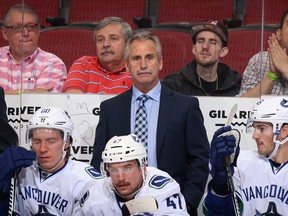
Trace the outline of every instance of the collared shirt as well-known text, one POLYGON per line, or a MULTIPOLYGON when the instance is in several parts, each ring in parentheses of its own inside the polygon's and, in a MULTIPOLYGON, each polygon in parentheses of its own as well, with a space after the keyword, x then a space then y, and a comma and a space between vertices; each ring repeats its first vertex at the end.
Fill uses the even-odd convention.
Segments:
POLYGON ((126 67, 124 66, 118 70, 114 71, 108 71, 101 67, 100 63, 96 57, 92 56, 83 56, 75 61, 69 70, 67 79, 64 85, 63 92, 67 91, 71 89, 81 90, 84 93, 94 93, 117 94, 121 93, 132 87, 133 84, 131 75, 126 69, 126 67))
MULTIPOLYGON (((148 126, 148 166, 158 167, 157 166, 157 150, 156 145, 157 141, 156 138, 157 132, 158 118, 160 103, 161 86, 160 81, 159 81, 155 87, 149 91, 146 95, 150 96, 151 99, 147 100, 145 104, 146 110, 147 110, 148 126)), ((140 101, 137 101, 137 98, 143 94, 143 93, 138 90, 134 85, 133 87, 133 91, 131 103, 131 133, 134 133, 136 112, 139 106, 140 101)))
MULTIPOLYGON (((249 62, 243 74, 243 75, 240 92, 239 91, 239 96, 243 95, 243 94, 252 89, 265 77, 267 73, 270 69, 269 59, 269 55, 267 51, 263 51, 265 52, 260 52, 252 57, 249 61, 249 62)), ((272 89, 271 94, 272 95, 287 95, 288 93, 288 85, 286 80, 282 77, 278 80, 277 80, 272 89)))
POLYGON ((0 85, 6 90, 15 90, 26 89, 30 90, 38 88, 43 88, 48 89, 52 86, 55 86, 51 92, 62 92, 62 88, 67 75, 66 67, 62 60, 54 54, 44 51, 39 48, 36 49, 33 54, 32 54, 19 62, 16 62, 9 50, 9 46, 5 46, 0 48, 0 85))

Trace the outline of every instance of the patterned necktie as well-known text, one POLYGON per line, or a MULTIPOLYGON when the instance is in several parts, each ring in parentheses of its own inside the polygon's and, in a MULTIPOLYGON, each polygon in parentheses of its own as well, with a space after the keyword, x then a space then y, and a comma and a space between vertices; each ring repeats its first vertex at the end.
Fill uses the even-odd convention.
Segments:
POLYGON ((141 101, 138 108, 136 112, 135 125, 135 133, 139 139, 146 149, 147 150, 148 131, 148 127, 147 114, 146 110, 145 103, 150 97, 146 95, 143 94, 136 99, 141 101))

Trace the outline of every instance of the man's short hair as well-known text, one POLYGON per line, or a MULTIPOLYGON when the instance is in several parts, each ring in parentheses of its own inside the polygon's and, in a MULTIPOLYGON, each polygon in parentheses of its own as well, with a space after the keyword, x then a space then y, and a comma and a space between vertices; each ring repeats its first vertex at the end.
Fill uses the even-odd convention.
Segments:
POLYGON ((13 6, 8 9, 5 14, 3 20, 3 26, 4 26, 8 25, 9 20, 12 13, 16 11, 21 12, 28 13, 35 17, 36 21, 36 23, 39 23, 39 19, 37 14, 33 8, 25 4, 17 4, 13 6))
POLYGON ((130 38, 132 34, 132 30, 129 24, 121 18, 117 17, 107 17, 103 19, 102 19, 97 26, 94 32, 94 40, 96 43, 96 35, 97 31, 98 31, 103 28, 112 23, 119 23, 122 27, 123 33, 125 38, 125 42, 130 38))

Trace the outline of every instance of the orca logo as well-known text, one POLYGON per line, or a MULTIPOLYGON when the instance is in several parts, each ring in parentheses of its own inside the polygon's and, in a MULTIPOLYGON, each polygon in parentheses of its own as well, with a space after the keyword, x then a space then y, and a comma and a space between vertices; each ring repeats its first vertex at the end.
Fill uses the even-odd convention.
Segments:
POLYGON ((280 104, 282 106, 286 108, 288 107, 288 101, 287 100, 283 98, 280 104))
POLYGON ((156 189, 160 189, 162 188, 167 184, 173 181, 171 178, 163 176, 156 175, 152 177, 149 183, 149 186, 154 188, 156 189))
POLYGON ((103 177, 94 167, 90 166, 85 168, 86 172, 93 178, 96 179, 104 178, 103 177))

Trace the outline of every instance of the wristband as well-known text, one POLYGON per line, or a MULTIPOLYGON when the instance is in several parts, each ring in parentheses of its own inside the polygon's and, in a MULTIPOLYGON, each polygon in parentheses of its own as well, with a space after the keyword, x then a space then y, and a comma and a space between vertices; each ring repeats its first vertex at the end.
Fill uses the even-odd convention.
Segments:
POLYGON ((20 88, 17 92, 18 95, 21 95, 24 91, 25 90, 20 90, 20 88))
POLYGON ((267 76, 270 80, 274 81, 277 81, 278 80, 278 76, 270 71, 268 71, 266 75, 266 78, 267 76))

